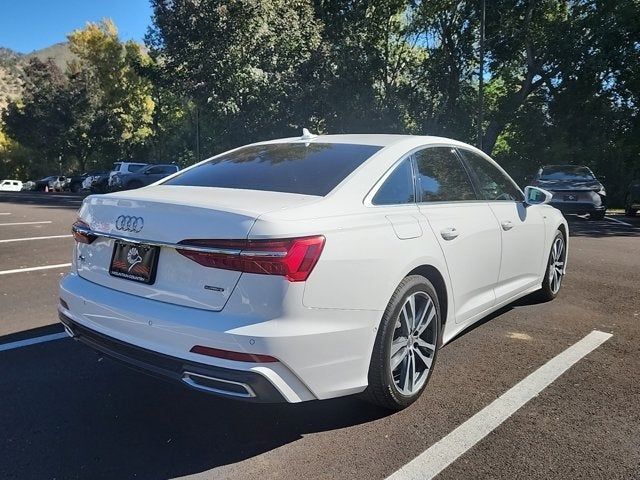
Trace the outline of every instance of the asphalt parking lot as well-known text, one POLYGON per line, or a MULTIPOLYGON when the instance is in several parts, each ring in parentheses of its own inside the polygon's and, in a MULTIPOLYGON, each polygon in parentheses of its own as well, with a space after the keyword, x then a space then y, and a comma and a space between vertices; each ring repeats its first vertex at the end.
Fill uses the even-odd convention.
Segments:
POLYGON ((59 334, 62 330, 56 314, 58 280, 68 268, 73 241, 69 233, 82 197, 61 194, 1 193, 0 202, 0 478, 131 478, 152 479, 191 476, 199 478, 336 479, 385 479, 444 438, 535 371, 595 330, 613 335, 579 360, 476 444, 470 445, 438 475, 438 479, 515 478, 640 478, 640 219, 611 215, 599 222, 571 216, 569 271, 558 299, 541 304, 529 296, 492 315, 442 349, 428 389, 415 405, 394 415, 353 398, 292 405, 246 404, 207 396, 136 373, 59 334), (54 339, 29 345, 31 339, 54 339))

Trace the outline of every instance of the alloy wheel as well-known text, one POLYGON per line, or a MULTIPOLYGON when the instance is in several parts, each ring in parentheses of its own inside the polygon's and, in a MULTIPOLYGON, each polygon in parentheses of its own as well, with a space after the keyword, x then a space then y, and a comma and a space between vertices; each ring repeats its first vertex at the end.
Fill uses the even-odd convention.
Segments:
POLYGON ((565 244, 562 236, 558 236, 555 240, 551 250, 548 275, 550 289, 554 295, 559 291, 564 273, 564 254, 565 244))
POLYGON ((434 320, 437 314, 435 304, 428 294, 424 292, 415 292, 406 298, 397 318, 389 356, 390 369, 394 384, 402 395, 409 396, 419 392, 426 382, 435 354, 437 342, 437 324, 434 320))

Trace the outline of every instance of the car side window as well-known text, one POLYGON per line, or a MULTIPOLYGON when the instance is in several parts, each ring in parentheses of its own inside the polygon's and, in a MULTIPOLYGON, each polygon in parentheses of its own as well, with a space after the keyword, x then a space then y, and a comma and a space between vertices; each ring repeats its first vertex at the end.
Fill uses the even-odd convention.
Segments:
POLYGON ((165 173, 164 168, 165 167, 161 167, 157 166, 159 167, 154 167, 150 168, 147 170, 146 171, 147 174, 160 174, 165 173))
POLYGON ((485 200, 523 201, 523 195, 513 182, 493 165, 479 155, 468 150, 460 149, 459 151, 461 155, 467 163, 472 173, 476 178, 480 195, 485 200))
POLYGON ((429 147, 414 153, 417 167, 419 191, 418 196, 420 202, 455 201, 476 200, 477 198, 470 179, 459 158, 451 147, 429 147))
POLYGON ((393 205, 413 203, 415 202, 413 175, 411 161, 407 159, 399 164, 394 170, 386 179, 373 198, 371 202, 375 205, 393 205))
POLYGON ((127 171, 131 173, 134 173, 139 171, 145 167, 147 165, 143 164, 131 164, 127 166, 127 171))

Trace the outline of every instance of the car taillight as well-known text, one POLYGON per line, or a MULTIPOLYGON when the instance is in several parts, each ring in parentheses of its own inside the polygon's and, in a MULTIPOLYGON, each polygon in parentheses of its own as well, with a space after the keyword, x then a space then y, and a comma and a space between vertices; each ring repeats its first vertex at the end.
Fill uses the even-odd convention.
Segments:
POLYGON ((290 281, 294 282, 306 280, 316 264, 324 247, 325 237, 319 236, 271 240, 210 240, 198 239, 184 240, 178 243, 185 246, 202 247, 202 251, 182 249, 175 249, 181 254, 203 266, 252 273, 284 276, 290 281))
POLYGON ((72 226, 72 230, 73 236, 76 241, 80 243, 91 244, 98 236, 91 234, 91 229, 89 225, 85 222, 81 220, 77 220, 72 226))

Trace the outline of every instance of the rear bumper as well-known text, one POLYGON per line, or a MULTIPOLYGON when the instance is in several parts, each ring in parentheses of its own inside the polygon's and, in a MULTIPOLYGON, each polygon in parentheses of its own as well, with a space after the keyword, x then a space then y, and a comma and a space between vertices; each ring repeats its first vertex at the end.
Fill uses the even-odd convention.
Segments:
POLYGON ((59 313, 59 317, 69 335, 88 346, 109 356, 138 371, 162 378, 182 383, 192 388, 209 393, 243 400, 270 403, 284 402, 285 400, 269 381, 257 373, 235 370, 208 365, 165 355, 117 340, 89 329, 74 321, 63 313, 59 313))
POLYGON ((246 384, 255 392, 254 401, 272 401, 276 397, 292 403, 309 400, 331 398, 360 392, 366 388, 369 364, 377 327, 382 311, 305 308, 302 304, 303 284, 291 284, 283 291, 280 278, 247 274, 243 276, 223 311, 217 312, 172 304, 126 293, 93 283, 71 272, 60 282, 60 297, 63 301, 58 307, 62 320, 81 341, 139 369, 183 382, 194 388, 199 379, 188 376, 184 378, 185 372, 246 384), (232 351, 274 356, 279 362, 259 363, 230 360, 194 353, 189 350, 196 345, 232 351), (262 386, 262 379, 272 386, 272 390, 262 386))
POLYGON ((549 204, 564 213, 577 214, 594 213, 606 211, 606 196, 593 191, 552 191, 553 197, 549 204), (567 200, 567 197, 572 197, 572 200, 567 200))
POLYGON ((551 201, 550 205, 558 209, 563 213, 578 214, 590 213, 597 212, 601 212, 606 210, 606 206, 602 205, 595 205, 594 203, 582 202, 557 202, 551 201))

